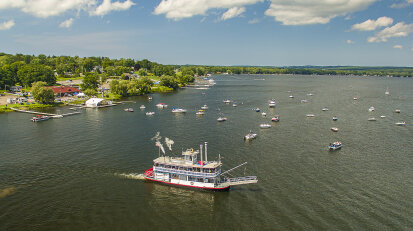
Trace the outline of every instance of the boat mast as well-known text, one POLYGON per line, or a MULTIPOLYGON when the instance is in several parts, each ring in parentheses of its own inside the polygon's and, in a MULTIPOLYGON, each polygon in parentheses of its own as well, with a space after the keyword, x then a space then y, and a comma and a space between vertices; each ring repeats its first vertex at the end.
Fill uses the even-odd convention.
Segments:
POLYGON ((237 166, 228 170, 221 174, 222 175, 229 173, 229 172, 234 170, 248 163, 246 162, 244 162, 244 163, 237 166))
POLYGON ((203 157, 202 152, 202 143, 200 146, 200 151, 201 163, 201 167, 203 164, 203 159, 202 155, 203 157))

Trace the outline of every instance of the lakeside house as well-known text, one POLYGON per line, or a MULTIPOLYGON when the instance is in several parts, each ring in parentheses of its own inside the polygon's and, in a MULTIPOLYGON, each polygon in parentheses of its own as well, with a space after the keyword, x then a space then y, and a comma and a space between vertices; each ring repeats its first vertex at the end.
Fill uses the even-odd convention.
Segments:
POLYGON ((52 89, 55 95, 60 97, 65 96, 70 96, 75 95, 81 92, 80 90, 74 87, 66 86, 49 86, 45 88, 52 89))
POLYGON ((85 106, 90 108, 99 107, 108 106, 112 105, 112 101, 101 98, 91 98, 85 102, 85 106))
POLYGON ((20 92, 22 90, 22 86, 11 86, 10 89, 10 91, 15 92, 20 92))

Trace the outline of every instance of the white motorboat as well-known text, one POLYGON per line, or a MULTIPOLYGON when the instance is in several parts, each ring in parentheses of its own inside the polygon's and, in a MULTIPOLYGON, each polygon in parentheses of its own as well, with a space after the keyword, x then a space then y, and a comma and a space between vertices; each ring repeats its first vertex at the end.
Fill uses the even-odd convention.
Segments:
POLYGON ((256 138, 257 136, 257 134, 252 132, 251 130, 245 137, 244 135, 244 140, 251 140, 256 138))
POLYGON ((130 112, 134 112, 134 109, 132 108, 125 108, 124 111, 130 112))
POLYGON ((270 100, 268 105, 269 105, 270 108, 272 108, 276 106, 276 103, 274 99, 273 99, 271 100, 270 100))
POLYGON ((339 120, 338 119, 338 118, 339 117, 333 116, 332 120, 335 121, 339 120))
POLYGON ((308 93, 307 96, 313 96, 315 94, 311 93, 308 93))
POLYGON ((204 105, 200 108, 203 110, 207 110, 208 108, 208 106, 206 105, 204 105))
POLYGON ((294 96, 292 95, 290 95, 289 98, 294 98, 294 96))
POLYGON ((353 100, 357 100, 358 99, 355 95, 353 98, 353 100))
POLYGON ((152 100, 152 96, 148 96, 148 100, 152 100))
POLYGON ((237 102, 234 102, 232 106, 235 107, 237 107, 238 103, 237 105, 237 102))
POLYGON ((158 103, 160 104, 156 104, 156 107, 161 108, 165 108, 169 105, 167 105, 163 103, 158 103))
POLYGON ((385 95, 390 95, 390 93, 388 89, 388 87, 385 92, 385 95))
POLYGON ((280 120, 280 116, 279 115, 275 115, 271 120, 273 122, 279 122, 280 120))
POLYGON ((396 109, 395 112, 396 113, 400 113, 402 111, 400 109, 396 109))
POLYGON ((227 118, 225 117, 218 117, 217 121, 219 122, 223 122, 227 120, 227 118))
POLYGON ((315 117, 315 115, 313 114, 308 114, 305 116, 310 117, 315 117))
POLYGON ((231 103, 231 100, 227 99, 222 101, 227 104, 231 103))
POLYGON ((201 109, 200 111, 199 109, 197 113, 196 111, 196 115, 204 115, 205 113, 205 111, 201 109))
POLYGON ((260 112, 260 110, 261 109, 257 108, 252 109, 256 111, 256 112, 260 112))
POLYGON ((385 117, 387 116, 384 115, 380 116, 380 118, 387 118, 385 117))
POLYGON ((375 109, 372 105, 368 110, 369 110, 369 112, 375 111, 375 109))
POLYGON ((336 142, 330 143, 328 147, 330 151, 331 150, 336 150, 341 148, 342 147, 342 143, 337 141, 336 142))
POLYGON ((368 118, 368 121, 376 121, 376 118, 375 117, 372 117, 368 118))
POLYGON ((308 100, 304 99, 302 101, 301 99, 301 103, 308 103, 308 100))
POLYGON ((337 127, 333 127, 330 129, 334 132, 338 132, 339 129, 337 127))
POLYGON ((260 114, 264 117, 266 117, 267 114, 264 112, 263 112, 260 114))
POLYGON ((50 119, 50 117, 45 115, 36 115, 34 118, 33 116, 31 120, 34 122, 38 122, 45 121, 50 119))
POLYGON ((177 108, 173 108, 172 111, 172 113, 185 113, 188 111, 185 109, 177 108))
POLYGON ((146 108, 145 105, 141 105, 140 108, 141 109, 145 109, 146 108))
POLYGON ((267 123, 263 123, 259 125, 260 127, 261 128, 266 129, 267 128, 271 128, 272 126, 272 125, 267 123))
POLYGON ((396 126, 406 126, 406 122, 398 122, 394 124, 398 125, 396 126))
POLYGON ((146 112, 146 115, 149 116, 154 115, 156 113, 154 112, 146 112))
POLYGON ((326 107, 322 108, 322 111, 326 111, 330 110, 326 107))

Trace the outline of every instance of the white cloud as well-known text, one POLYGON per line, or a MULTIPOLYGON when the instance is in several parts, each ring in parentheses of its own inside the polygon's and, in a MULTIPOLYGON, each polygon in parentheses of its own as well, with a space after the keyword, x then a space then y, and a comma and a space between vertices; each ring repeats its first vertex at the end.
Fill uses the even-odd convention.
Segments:
POLYGON ((260 20, 258 18, 254 18, 254 19, 248 21, 248 24, 255 24, 259 22, 260 20))
POLYGON ((8 30, 10 29, 15 25, 14 20, 10 20, 2 23, 0 23, 0 30, 8 30))
POLYGON ((110 0, 103 0, 102 4, 98 5, 101 0, 0 0, 0 10, 10 9, 15 8, 19 9, 24 12, 38 17, 43 18, 60 15, 68 11, 74 10, 78 12, 83 10, 84 11, 90 12, 91 15, 104 15, 112 11, 128 10, 134 4, 131 0, 127 0, 123 2, 118 1, 114 2, 110 0))
POLYGON ((347 40, 346 43, 349 44, 354 44, 355 42, 351 40, 347 40))
POLYGON ((240 15, 246 11, 245 7, 233 7, 229 9, 224 13, 222 14, 221 19, 221 20, 225 20, 236 17, 240 15))
POLYGON ((405 2, 399 3, 395 3, 390 6, 392 8, 401 8, 406 7, 410 4, 413 4, 413 0, 406 0, 405 2))
POLYGON ((97 15, 102 16, 107 14, 111 11, 120 11, 127 10, 132 6, 136 4, 130 0, 125 0, 127 1, 121 2, 117 1, 112 3, 111 0, 104 0, 101 5, 98 6, 95 10, 90 13, 92 15, 97 15))
POLYGON ((73 18, 70 18, 66 20, 61 23, 60 23, 59 27, 64 28, 70 28, 72 26, 73 22, 73 18))
POLYGON ((171 19, 175 20, 179 20, 184 18, 188 18, 192 17, 196 15, 205 15, 208 10, 213 9, 229 9, 235 7, 241 7, 247 5, 254 4, 258 2, 262 2, 264 0, 162 0, 160 4, 156 7, 153 13, 157 15, 165 14, 165 17, 171 19))
POLYGON ((387 42, 389 38, 396 37, 405 37, 409 35, 409 33, 413 33, 413 23, 411 24, 405 24, 404 22, 400 22, 390 27, 388 27, 379 32, 374 36, 368 38, 368 42, 387 42))
POLYGON ((402 49, 404 47, 401 45, 394 45, 393 48, 398 49, 402 49))
POLYGON ((352 30, 368 31, 372 31, 380 27, 382 27, 390 25, 393 23, 393 19, 388 17, 381 17, 376 20, 370 20, 372 19, 367 20, 362 23, 356 24, 352 26, 352 30))
POLYGON ((282 22, 283 25, 298 25, 321 24, 326 24, 334 17, 346 15, 350 13, 366 9, 368 6, 377 1, 378 0, 314 0, 310 1, 300 0, 271 0, 271 6, 265 11, 265 15, 274 17, 276 21, 282 22))

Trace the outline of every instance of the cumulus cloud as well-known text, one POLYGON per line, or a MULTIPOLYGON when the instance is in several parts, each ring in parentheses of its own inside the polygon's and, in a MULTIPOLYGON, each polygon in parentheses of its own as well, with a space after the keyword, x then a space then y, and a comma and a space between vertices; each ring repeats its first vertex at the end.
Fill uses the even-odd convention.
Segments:
POLYGON ((405 37, 409 35, 409 33, 413 33, 413 23, 411 24, 405 24, 404 22, 400 22, 390 27, 388 27, 379 32, 374 36, 368 38, 368 42, 387 42, 389 38, 396 37, 405 37))
POLYGON ((10 20, 2 23, 0 23, 0 30, 8 30, 10 29, 15 25, 14 20, 10 20))
POLYGON ((156 7, 153 13, 157 15, 165 14, 165 17, 169 19, 178 20, 185 18, 189 18, 198 15, 205 15, 208 10, 213 9, 231 9, 237 7, 237 9, 243 8, 243 6, 258 3, 256 2, 261 2, 264 0, 162 0, 160 4, 156 7))
POLYGON ((352 26, 352 30, 368 31, 372 31, 375 30, 380 27, 384 27, 392 24, 393 23, 393 19, 388 17, 381 17, 376 20, 373 20, 369 19, 362 23, 356 24, 352 26))
POLYGON ((127 1, 121 2, 117 1, 112 3, 111 0, 104 0, 102 4, 98 6, 95 10, 91 12, 91 15, 97 15, 101 16, 105 15, 111 11, 120 11, 127 10, 132 6, 136 4, 130 0, 125 0, 127 1))
POLYGON ((404 47, 401 45, 394 45, 393 48, 398 49, 402 49, 404 47))
POLYGON ((66 20, 61 23, 60 23, 59 27, 64 28, 70 28, 72 26, 73 22, 73 18, 70 18, 66 20))
POLYGON ((233 7, 229 9, 224 13, 222 14, 221 19, 221 20, 225 20, 236 17, 240 15, 246 11, 245 7, 233 7))
POLYGON ((103 0, 102 4, 98 5, 100 1, 96 0, 0 0, 0 10, 14 8, 19 9, 24 12, 33 15, 37 17, 44 18, 60 15, 68 11, 74 10, 77 11, 81 11, 81 10, 90 12, 91 15, 104 15, 112 11, 126 10, 130 8, 134 4, 131 0, 127 0, 123 2, 117 1, 112 3, 112 0, 103 0))
POLYGON ((355 42, 351 40, 347 40, 346 43, 349 44, 354 44, 355 42))
POLYGON ((276 21, 282 22, 283 25, 298 25, 321 24, 326 24, 334 17, 346 15, 350 13, 366 9, 368 6, 377 1, 378 0, 314 0, 310 1, 298 0, 271 0, 270 8, 265 11, 265 15, 274 17, 276 21))
POLYGON ((254 19, 248 21, 248 24, 255 24, 259 22, 260 20, 258 18, 254 18, 254 19))

